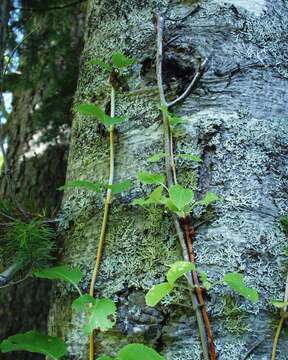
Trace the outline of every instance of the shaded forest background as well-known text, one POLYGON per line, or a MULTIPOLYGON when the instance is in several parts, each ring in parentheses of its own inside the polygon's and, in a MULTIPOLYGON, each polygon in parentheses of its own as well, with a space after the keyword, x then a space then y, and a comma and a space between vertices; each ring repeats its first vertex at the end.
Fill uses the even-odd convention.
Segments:
MULTIPOLYGON (((62 194, 58 189, 65 181, 72 115, 71 108, 78 78, 80 56, 83 45, 85 14, 85 1, 74 2, 53 0, 46 1, 40 0, 17 1, 3 0, 0 5, 1 31, 1 59, 5 59, 1 64, 1 71, 14 50, 14 54, 5 78, 1 80, 1 102, 3 107, 3 94, 11 93, 13 97, 12 104, 13 111, 9 114, 2 112, 1 139, 4 140, 10 171, 15 183, 16 196, 23 207, 33 214, 44 214, 48 217, 55 216, 60 205, 62 194)), ((36 327, 46 333, 51 283, 30 278, 24 282, 0 291, 0 338, 2 339, 19 332, 24 332, 36 327)), ((38 354, 17 352, 9 354, 1 354, 0 359, 36 359, 45 358, 38 354)), ((3 170, 0 181, 1 197, 6 199, 10 196, 7 182, 3 170)))

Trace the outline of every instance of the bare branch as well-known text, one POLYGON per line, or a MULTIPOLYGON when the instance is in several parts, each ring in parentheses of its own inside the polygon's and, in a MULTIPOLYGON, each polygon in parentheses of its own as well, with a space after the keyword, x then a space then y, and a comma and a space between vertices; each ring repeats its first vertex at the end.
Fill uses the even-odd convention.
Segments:
POLYGON ((167 106, 168 108, 178 103, 179 102, 184 100, 189 94, 198 80, 199 80, 205 70, 205 67, 208 62, 208 58, 205 58, 205 59, 199 67, 198 70, 190 83, 184 92, 178 97, 174 100, 168 103, 167 106))
POLYGON ((15 263, 14 263, 5 270, 1 273, 0 274, 0 286, 6 285, 13 277, 16 274, 20 267, 19 264, 15 263))
POLYGON ((198 4, 197 6, 190 11, 185 15, 182 17, 176 18, 172 19, 174 18, 169 18, 167 17, 166 19, 173 22, 182 22, 188 18, 188 17, 193 15, 197 13, 201 8, 198 4))
POLYGON ((160 99, 161 103, 163 106, 167 106, 167 103, 164 92, 163 77, 162 71, 163 57, 163 42, 164 22, 164 16, 160 14, 157 17, 157 46, 156 65, 157 79, 158 87, 160 95, 160 99))

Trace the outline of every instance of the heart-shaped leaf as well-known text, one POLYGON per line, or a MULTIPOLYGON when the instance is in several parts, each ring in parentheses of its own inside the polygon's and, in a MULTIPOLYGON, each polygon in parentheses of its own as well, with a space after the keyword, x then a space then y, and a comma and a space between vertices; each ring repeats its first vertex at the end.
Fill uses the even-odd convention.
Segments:
POLYGON ((132 185, 132 181, 130 180, 125 180, 125 181, 118 183, 116 183, 112 185, 107 185, 107 188, 111 189, 112 193, 120 193, 122 192, 130 189, 132 185))
POLYGON ((136 344, 130 344, 123 347, 118 353, 117 360, 165 360, 163 357, 158 354, 155 350, 144 345, 135 343, 136 344))
POLYGON ((104 62, 100 59, 99 58, 95 58, 88 62, 92 65, 96 65, 100 67, 104 70, 111 72, 112 70, 112 66, 109 64, 104 62))
POLYGON ((138 173, 138 180, 145 184, 163 184, 165 180, 165 176, 161 174, 155 173, 151 173, 144 171, 142 171, 138 173))
POLYGON ((91 304, 93 305, 96 304, 97 300, 95 298, 88 294, 85 294, 75 299, 72 303, 72 309, 73 309, 77 312, 85 311, 88 309, 88 305, 91 304))
POLYGON ((190 189, 185 188, 180 185, 172 185, 169 189, 169 195, 170 199, 177 208, 179 210, 183 210, 185 206, 190 204, 193 200, 194 198, 194 194, 192 190, 190 189))
POLYGON ((212 203, 217 201, 221 199, 214 193, 212 192, 207 192, 204 197, 201 201, 198 202, 201 204, 207 206, 212 203))
POLYGON ((223 281, 232 289, 247 299, 253 302, 254 303, 258 301, 259 297, 258 293, 255 289, 246 287, 244 283, 244 278, 242 274, 235 272, 231 273, 228 273, 224 276, 223 281))
POLYGON ((63 280, 70 283, 74 285, 77 285, 80 281, 83 275, 80 269, 78 268, 71 269, 66 265, 61 265, 63 266, 58 266, 45 269, 37 270, 34 272, 34 276, 38 277, 39 278, 44 278, 54 280, 63 280))
POLYGON ((195 270, 195 265, 190 262, 182 261, 178 261, 171 265, 171 267, 167 273, 167 280, 169 284, 173 287, 176 280, 185 274, 190 271, 195 270))
POLYGON ((112 55, 112 62, 115 68, 123 68, 131 65, 135 63, 135 61, 133 58, 125 56, 125 55, 119 52, 114 52, 112 55))
POLYGON ((82 115, 89 116, 93 116, 97 117, 97 119, 105 125, 107 126, 111 126, 116 125, 121 123, 125 120, 123 117, 119 117, 115 116, 116 117, 111 117, 106 114, 102 110, 100 107, 94 104, 90 104, 86 103, 87 104, 81 104, 78 106, 78 110, 82 115))
POLYGON ((96 304, 92 306, 89 310, 90 316, 89 314, 88 324, 84 328, 84 332, 91 335, 94 329, 98 329, 102 331, 106 331, 113 327, 116 322, 116 307, 114 303, 109 299, 96 299, 96 304))
POLYGON ((44 335, 36 331, 30 331, 25 333, 11 336, 5 340, 0 344, 0 348, 2 352, 21 351, 27 351, 35 353, 40 353, 50 357, 54 359, 59 359, 64 356, 67 352, 67 346, 60 338, 44 335))
POLYGON ((170 293, 173 288, 169 283, 165 282, 153 286, 148 292, 145 297, 146 303, 149 306, 153 307, 159 303, 166 295, 170 293))

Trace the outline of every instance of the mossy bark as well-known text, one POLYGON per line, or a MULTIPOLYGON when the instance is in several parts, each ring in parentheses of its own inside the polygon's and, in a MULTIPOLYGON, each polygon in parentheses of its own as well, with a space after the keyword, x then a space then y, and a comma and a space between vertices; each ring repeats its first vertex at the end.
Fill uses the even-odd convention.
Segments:
MULTIPOLYGON (((135 180, 139 170, 164 172, 164 163, 152 164, 146 160, 149 156, 162 150, 163 144, 155 71, 155 34, 152 18, 156 12, 168 10, 167 17, 176 18, 183 16, 198 4, 200 10, 182 22, 167 22, 165 33, 168 39, 164 64, 164 80, 171 97, 183 90, 204 58, 210 57, 209 65, 195 92, 172 111, 186 120, 175 136, 176 152, 194 153, 202 157, 203 163, 199 166, 187 161, 177 161, 177 172, 182 184, 193 186, 199 199, 207 190, 216 192, 222 199, 212 208, 213 218, 208 221, 208 214, 200 209, 193 214, 195 222, 199 224, 194 245, 199 268, 207 272, 211 280, 220 280, 226 272, 238 271, 244 273, 246 284, 257 289, 260 295, 259 303, 252 304, 228 290, 226 286, 215 286, 206 297, 208 310, 211 317, 219 360, 238 359, 259 339, 266 337, 265 341, 253 351, 253 359, 269 359, 277 314, 271 305, 271 300, 283 297, 285 281, 285 258, 283 254, 287 241, 279 225, 279 217, 287 211, 287 140, 288 130, 286 97, 288 72, 285 63, 286 41, 284 35, 288 28, 287 4, 280 0, 252 2, 228 1, 167 2, 163 1, 90 1, 88 5, 86 37, 79 83, 75 103, 94 102, 105 108, 109 108, 109 92, 106 74, 88 62, 95 57, 108 61, 113 51, 121 51, 136 58, 138 63, 125 73, 126 84, 116 97, 116 112, 128 120, 117 128, 116 151, 116 183, 128 178, 133 180, 133 189, 115 197, 111 206, 104 256, 95 289, 96 295, 111 297, 118 305, 117 324, 113 330, 96 336, 97 357, 101 354, 114 355, 121 346, 129 342, 140 341, 154 347, 168 360, 201 360, 201 351, 193 311, 179 305, 189 305, 189 298, 180 291, 153 309, 145 306, 144 293, 154 284, 164 280, 167 265, 182 257, 169 215, 158 208, 149 213, 131 205, 133 199, 150 191, 135 180)), ((68 190, 63 203, 62 225, 66 240, 63 262, 80 267, 86 276, 81 285, 86 292, 90 281, 96 253, 103 208, 103 197, 81 190, 68 190)), ((75 113, 68 167, 68 180, 80 179, 107 181, 109 165, 107 133, 92 119, 75 113)), ((83 320, 70 311, 71 300, 78 295, 58 284, 50 310, 50 331, 63 337, 69 345, 69 359, 87 359, 87 339, 82 330, 83 320)), ((284 360, 288 355, 283 333, 279 348, 279 359, 284 360)))

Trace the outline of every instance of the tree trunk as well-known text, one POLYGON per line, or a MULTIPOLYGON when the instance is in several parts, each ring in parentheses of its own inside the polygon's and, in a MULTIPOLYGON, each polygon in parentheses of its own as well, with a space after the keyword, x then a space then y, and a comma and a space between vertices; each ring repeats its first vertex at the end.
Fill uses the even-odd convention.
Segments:
MULTIPOLYGON (((65 181, 70 129, 72 96, 75 90, 78 76, 79 56, 82 48, 83 26, 83 10, 77 6, 71 7, 64 10, 35 12, 32 7, 37 6, 37 2, 23 1, 22 6, 32 8, 28 10, 22 10, 20 18, 24 25, 24 35, 28 34, 36 23, 39 28, 31 36, 26 39, 21 47, 20 60, 20 67, 17 74, 9 74, 5 80, 5 91, 13 91, 13 110, 5 126, 5 136, 8 146, 7 157, 15 187, 16 195, 23 208, 34 214, 43 214, 54 217, 59 206, 62 195, 58 189, 65 181)), ((51 283, 30 278, 21 284, 6 288, 0 289, 0 321, 1 325, 0 334, 1 340, 17 333, 35 329, 46 333, 51 283)), ((6 354, 0 353, 0 359, 26 360, 43 358, 43 356, 26 352, 15 352, 6 354)), ((2 173, 0 194, 6 199, 10 196, 7 184, 2 173)), ((47 7, 54 4, 50 1, 43 4, 42 0, 40 5, 47 7)))
MULTIPOLYGON (((222 198, 210 212, 198 211, 193 214, 197 230, 194 244, 198 268, 206 272, 211 280, 219 281, 226 272, 242 272, 246 285, 257 289, 261 298, 255 305, 220 285, 208 291, 206 301, 217 346, 218 360, 240 359, 258 341, 265 337, 265 341, 253 350, 253 359, 270 359, 274 332, 279 313, 271 306, 271 300, 283 298, 286 276, 284 250, 287 242, 279 224, 279 217, 287 211, 287 138, 288 134, 287 109, 287 67, 285 63, 288 23, 286 2, 281 0, 251 2, 238 0, 220 1, 177 1, 168 7, 165 1, 94 1, 90 0, 88 5, 86 39, 76 101, 98 103, 104 108, 109 106, 109 91, 105 73, 88 63, 94 57, 108 61, 113 51, 121 51, 136 58, 137 62, 127 74, 124 91, 118 91, 116 98, 116 114, 125 116, 127 121, 117 127, 116 154, 116 183, 128 178, 134 181, 132 190, 115 196, 111 208, 103 260, 95 287, 96 295, 112 298, 118 306, 117 324, 112 331, 96 334, 96 354, 116 355, 118 349, 130 342, 143 342, 155 348, 168 360, 201 360, 201 351, 194 312, 180 304, 190 306, 189 298, 182 292, 177 292, 155 308, 145 306, 144 295, 152 285, 164 280, 168 265, 181 258, 181 253, 170 216, 159 208, 147 212, 131 205, 132 199, 147 194, 148 188, 135 181, 138 171, 164 172, 164 163, 148 163, 147 158, 155 153, 163 151, 163 136, 155 71, 156 35, 152 20, 153 14, 167 10, 166 17, 179 19, 198 5, 198 11, 181 21, 166 21, 165 38, 164 81, 171 98, 185 89, 204 57, 210 57, 209 65, 196 89, 184 102, 173 108, 173 112, 186 120, 175 136, 176 153, 200 154, 203 161, 200 166, 184 160, 177 161, 177 172, 180 184, 194 188, 199 199, 209 190, 215 192, 222 198)), ((68 190, 63 203, 62 224, 66 239, 63 262, 80 267, 85 274, 82 289, 87 292, 95 259, 103 208, 102 198, 84 190, 68 190)), ((67 174, 68 180, 82 179, 107 182, 109 165, 108 140, 107 133, 98 127, 96 120, 75 114, 67 174)), ((83 333, 83 319, 71 311, 71 302, 77 295, 64 285, 57 285, 51 307, 49 321, 50 333, 62 336, 69 344, 69 359, 87 359, 87 338, 83 333)), ((288 359, 288 352, 284 337, 280 339, 278 360, 288 359)))

